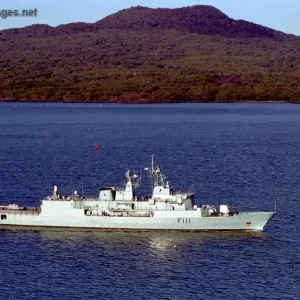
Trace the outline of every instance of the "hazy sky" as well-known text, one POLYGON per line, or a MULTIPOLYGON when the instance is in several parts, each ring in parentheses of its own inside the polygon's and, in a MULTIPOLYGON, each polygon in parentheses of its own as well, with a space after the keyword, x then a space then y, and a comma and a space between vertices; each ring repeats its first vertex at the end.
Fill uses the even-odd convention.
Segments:
POLYGON ((126 8, 139 5, 153 8, 162 7, 172 8, 202 4, 215 6, 231 18, 238 19, 242 19, 266 26, 274 29, 293 34, 300 35, 300 0, 200 0, 196 1, 192 0, 142 0, 138 1, 134 0, 111 0, 107 1, 103 0, 0 0, 0 13, 4 10, 10 10, 37 9, 37 16, 28 17, 18 16, 9 16, 3 18, 3 12, 0 17, 0 30, 8 28, 21 27, 37 23, 55 26, 72 22, 85 22, 92 23, 120 10, 126 8))

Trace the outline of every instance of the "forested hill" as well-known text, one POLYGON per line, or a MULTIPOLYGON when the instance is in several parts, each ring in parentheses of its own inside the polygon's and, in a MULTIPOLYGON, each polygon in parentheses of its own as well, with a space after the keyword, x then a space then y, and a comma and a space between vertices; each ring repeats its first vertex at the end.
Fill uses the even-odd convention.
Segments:
POLYGON ((201 5, 174 9, 152 9, 138 6, 123 10, 109 16, 93 24, 75 23, 52 27, 48 25, 34 25, 18 29, 0 30, 0 98, 4 100, 75 101, 139 102, 232 101, 300 101, 300 37, 287 34, 243 20, 234 20, 212 6, 201 5))

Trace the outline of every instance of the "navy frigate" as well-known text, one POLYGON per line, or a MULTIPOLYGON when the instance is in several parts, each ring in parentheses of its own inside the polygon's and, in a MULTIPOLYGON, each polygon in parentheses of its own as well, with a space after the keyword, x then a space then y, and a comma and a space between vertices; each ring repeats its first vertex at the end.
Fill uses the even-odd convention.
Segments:
POLYGON ((175 191, 166 180, 166 176, 160 167, 155 165, 152 157, 151 168, 144 168, 152 177, 152 194, 148 196, 137 195, 137 189, 140 184, 140 177, 128 169, 125 174, 126 180, 125 187, 119 188, 114 186, 101 188, 97 197, 84 197, 75 192, 68 196, 62 195, 58 192, 58 188, 54 185, 53 194, 42 199, 40 207, 32 208, 22 207, 16 204, 0 205, 0 226, 58 227, 73 228, 83 228, 113 230, 169 230, 192 231, 228 230, 239 231, 262 231, 266 225, 276 213, 275 211, 263 212, 258 211, 252 212, 245 212, 234 210, 228 205, 221 205, 217 208, 209 204, 196 205, 194 201, 194 193, 175 191))

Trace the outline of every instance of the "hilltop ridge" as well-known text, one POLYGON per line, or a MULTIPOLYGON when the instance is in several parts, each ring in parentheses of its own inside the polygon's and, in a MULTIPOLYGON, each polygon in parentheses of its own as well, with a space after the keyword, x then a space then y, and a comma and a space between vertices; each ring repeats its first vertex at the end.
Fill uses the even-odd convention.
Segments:
POLYGON ((95 23, 97 28, 123 29, 150 29, 154 28, 161 29, 172 29, 207 35, 220 35, 226 37, 263 37, 274 38, 275 34, 283 34, 283 33, 263 26, 241 20, 235 20, 230 18, 218 9, 209 5, 197 5, 174 9, 164 8, 153 9, 140 6, 122 10, 95 23))

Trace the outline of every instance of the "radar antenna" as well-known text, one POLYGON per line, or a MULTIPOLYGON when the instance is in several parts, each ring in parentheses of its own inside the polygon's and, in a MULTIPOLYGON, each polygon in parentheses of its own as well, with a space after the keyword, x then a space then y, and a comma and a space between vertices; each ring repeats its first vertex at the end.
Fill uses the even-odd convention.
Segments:
POLYGON ((127 182, 130 182, 135 189, 139 187, 141 180, 141 175, 139 176, 131 171, 129 170, 127 170, 125 174, 125 176, 127 180, 127 182))

